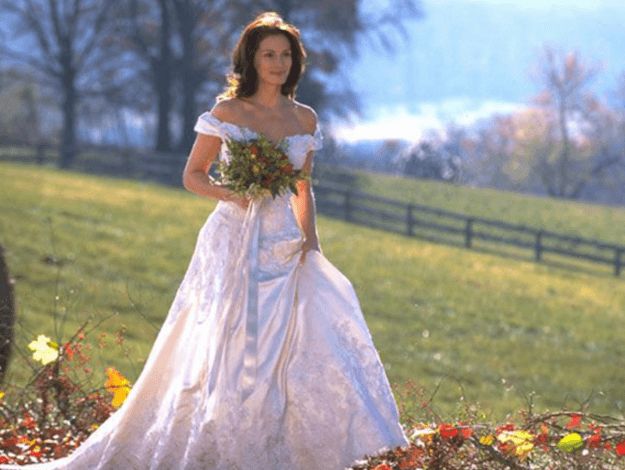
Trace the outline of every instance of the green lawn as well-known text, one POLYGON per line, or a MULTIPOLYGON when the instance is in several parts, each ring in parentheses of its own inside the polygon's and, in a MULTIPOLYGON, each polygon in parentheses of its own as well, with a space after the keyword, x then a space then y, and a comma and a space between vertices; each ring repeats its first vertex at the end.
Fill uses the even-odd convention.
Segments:
MULTIPOLYGON (((625 342, 619 324, 625 320, 625 279, 612 276, 609 267, 584 270, 565 269, 549 264, 423 241, 341 222, 319 215, 318 222, 323 252, 353 283, 378 350, 393 386, 410 378, 432 391, 443 380, 433 404, 444 416, 455 413, 462 385, 468 402, 477 402, 490 418, 498 419, 525 406, 525 396, 534 390, 537 409, 573 407, 589 397, 592 411, 620 415, 625 403, 625 371, 619 359, 625 356, 625 342)), ((19 325, 17 329, 18 347, 28 356, 27 344, 41 332, 56 339, 54 316, 55 281, 59 273, 58 312, 67 314, 62 340, 90 315, 100 319, 117 313, 97 329, 111 334, 125 324, 132 363, 113 345, 94 356, 95 379, 105 380, 104 367, 113 365, 134 382, 163 321, 194 248, 197 233, 215 204, 182 190, 139 182, 91 176, 31 166, 0 163, 0 242, 5 246, 9 266, 16 281, 19 325), (59 263, 50 262, 50 256, 58 257, 59 263)), ((621 242, 625 239, 625 210, 551 200, 498 191, 456 187, 445 184, 361 174, 368 181, 366 190, 450 209, 621 242)), ((29 375, 19 354, 14 354, 10 371, 13 382, 22 383, 29 375)))
MULTIPOLYGON (((625 208, 602 206, 587 203, 534 196, 515 192, 465 186, 459 186, 449 183, 401 177, 358 170, 348 171, 355 176, 355 183, 360 190, 393 199, 436 207, 472 216, 488 218, 575 235, 598 239, 609 242, 625 244, 625 208)), ((317 167, 326 169, 324 164, 317 167)))

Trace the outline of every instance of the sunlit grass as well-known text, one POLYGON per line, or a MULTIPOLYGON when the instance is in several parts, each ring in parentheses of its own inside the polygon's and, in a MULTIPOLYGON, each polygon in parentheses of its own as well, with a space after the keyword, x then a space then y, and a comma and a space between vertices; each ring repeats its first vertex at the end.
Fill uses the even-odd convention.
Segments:
MULTIPOLYGON (((625 319, 625 279, 612 276, 609 269, 581 270, 565 269, 524 259, 425 242, 317 216, 323 253, 350 279, 357 292, 373 338, 392 384, 411 378, 433 391, 440 380, 444 380, 433 403, 444 415, 457 409, 461 383, 468 401, 476 402, 496 419, 525 406, 525 396, 534 390, 537 407, 573 406, 595 392, 591 405, 596 412, 619 414, 625 404, 625 372, 619 360, 625 352, 625 345, 618 325, 625 319)), ((138 182, 104 178, 23 165, 0 164, 0 242, 5 246, 9 268, 16 281, 19 321, 17 343, 23 351, 37 333, 55 335, 52 314, 57 265, 46 261, 46 256, 56 256, 60 263, 59 310, 69 314, 63 339, 90 315, 99 318, 118 313, 100 328, 112 334, 122 323, 127 326, 127 344, 134 352, 135 364, 129 364, 114 347, 104 351, 101 360, 103 382, 105 365, 115 366, 134 383, 190 260, 198 231, 214 207, 214 202, 180 190, 138 182)), ((570 203, 531 198, 494 191, 455 189, 428 184, 421 201, 459 210, 462 204, 476 209, 482 204, 509 208, 494 213, 519 220, 539 213, 538 220, 545 220, 547 211, 554 210, 553 219, 572 227, 589 227, 602 239, 616 239, 624 228, 606 220, 625 220, 620 210, 595 206, 589 212, 567 209, 570 203), (450 194, 436 196, 436 190, 450 194)), ((11 366, 12 380, 24 381, 30 371, 11 366)), ((383 186, 383 180, 375 180, 370 190, 383 186)), ((390 193, 401 184, 419 184, 394 181, 390 193)), ((13 364, 21 364, 14 354, 13 364)))

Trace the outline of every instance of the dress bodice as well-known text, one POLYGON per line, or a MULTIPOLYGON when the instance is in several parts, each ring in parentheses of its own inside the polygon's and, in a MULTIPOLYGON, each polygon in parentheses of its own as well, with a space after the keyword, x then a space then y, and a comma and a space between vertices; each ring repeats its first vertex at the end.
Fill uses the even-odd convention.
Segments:
MULTIPOLYGON (((270 277, 290 266, 291 261, 300 248, 303 240, 303 233, 296 220, 291 203, 291 190, 274 198, 266 197, 262 204, 256 202, 257 207, 246 210, 231 201, 220 201, 215 210, 215 218, 221 221, 223 227, 229 226, 228 231, 238 240, 244 240, 247 232, 250 239, 250 250, 256 252, 258 257, 260 278, 270 277), (257 222, 257 229, 254 235, 252 233, 257 222)), ((227 139, 243 141, 257 138, 259 134, 251 129, 221 120, 208 111, 200 115, 194 128, 195 132, 219 137, 222 141, 219 158, 228 163, 230 156, 228 146, 222 143, 227 139)), ((320 149, 322 145, 322 136, 319 124, 317 124, 314 134, 298 134, 287 136, 283 139, 286 144, 286 154, 294 168, 301 169, 305 162, 308 152, 320 149)))
MULTIPOLYGON (((249 128, 220 120, 210 112, 205 112, 200 115, 194 128, 196 132, 208 135, 216 136, 221 138, 223 143, 224 139, 244 140, 250 140, 258 137, 258 133, 249 128)), ((286 144, 286 152, 295 169, 301 169, 304 165, 307 153, 312 150, 316 151, 322 148, 323 137, 318 122, 314 134, 298 134, 287 136, 283 139, 286 144)), ((230 156, 227 146, 222 145, 220 153, 220 159, 227 162, 230 156)))

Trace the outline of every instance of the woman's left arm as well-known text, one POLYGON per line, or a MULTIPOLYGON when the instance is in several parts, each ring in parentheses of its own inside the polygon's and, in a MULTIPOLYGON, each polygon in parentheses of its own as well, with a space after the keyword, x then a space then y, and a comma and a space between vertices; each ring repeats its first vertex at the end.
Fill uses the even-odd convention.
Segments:
MULTIPOLYGON (((291 201, 297 221, 304 234, 304 242, 302 248, 302 262, 304 261, 306 252, 312 249, 321 252, 316 224, 316 210, 314 197, 311 182, 307 180, 303 181, 299 180, 296 184, 298 194, 292 196, 291 201)), ((303 169, 307 174, 312 175, 312 167, 313 153, 312 151, 307 154, 303 169)))

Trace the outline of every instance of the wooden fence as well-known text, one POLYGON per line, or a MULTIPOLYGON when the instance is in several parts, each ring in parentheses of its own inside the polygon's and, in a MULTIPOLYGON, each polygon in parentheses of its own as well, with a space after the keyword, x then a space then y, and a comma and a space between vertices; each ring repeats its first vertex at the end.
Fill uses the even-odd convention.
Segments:
MULTIPOLYGON (((541 261, 544 255, 549 253, 612 266, 614 275, 619 277, 625 263, 625 246, 592 239, 557 233, 552 231, 457 213, 432 207, 385 198, 342 186, 324 183, 315 185, 316 204, 320 213, 342 219, 346 221, 410 236, 430 237, 436 240, 459 242, 470 249, 476 240, 507 245, 532 250, 535 261, 541 261)), ((182 183, 182 172, 187 156, 116 148, 92 147, 83 148, 73 167, 82 171, 156 181, 162 183, 179 187, 182 183)), ((0 152, 0 159, 12 161, 48 163, 56 160, 55 152, 50 149, 40 147, 36 149, 18 148, 12 152, 0 152)))
POLYGON ((535 261, 541 261, 546 253, 552 253, 564 256, 613 266, 614 276, 620 276, 625 262, 625 245, 619 245, 586 238, 562 234, 547 230, 462 214, 422 205, 389 199, 359 191, 324 184, 315 186, 316 202, 319 212, 341 218, 347 221, 411 236, 427 236, 433 233, 437 235, 453 235, 467 248, 471 248, 476 240, 508 245, 532 250, 535 261))

